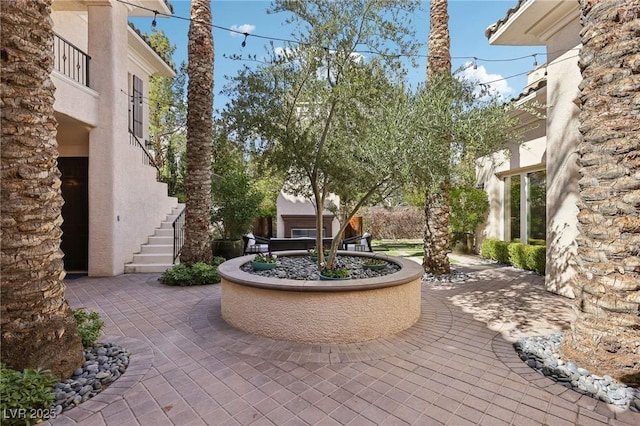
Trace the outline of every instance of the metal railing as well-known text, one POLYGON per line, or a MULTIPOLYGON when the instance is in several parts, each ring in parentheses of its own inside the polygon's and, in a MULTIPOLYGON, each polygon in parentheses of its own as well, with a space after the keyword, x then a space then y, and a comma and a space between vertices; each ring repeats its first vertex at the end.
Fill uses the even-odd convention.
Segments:
POLYGON ((89 72, 90 56, 62 37, 54 33, 54 66, 55 70, 75 81, 87 87, 90 87, 89 72))
POLYGON ((153 157, 146 148, 144 144, 129 130, 129 142, 131 146, 138 147, 142 152, 142 164, 147 165, 154 166, 157 172, 156 179, 160 181, 161 173, 160 169, 157 165, 153 157))
POLYGON ((183 209, 172 223, 173 231, 173 264, 175 264, 177 259, 180 255, 184 242, 184 230, 185 216, 184 214, 186 209, 183 209))

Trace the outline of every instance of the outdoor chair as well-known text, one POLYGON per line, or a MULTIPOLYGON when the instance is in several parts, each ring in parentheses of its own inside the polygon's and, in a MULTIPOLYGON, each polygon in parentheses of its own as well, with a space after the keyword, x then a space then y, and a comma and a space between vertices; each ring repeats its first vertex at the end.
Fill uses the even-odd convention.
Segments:
POLYGON ((269 238, 259 237, 261 236, 255 236, 250 232, 249 234, 243 235, 244 247, 243 254, 262 253, 269 252, 269 238))
POLYGON ((360 251, 364 251, 373 252, 371 244, 371 240, 372 238, 371 234, 367 232, 360 236, 352 237, 344 239, 342 243, 343 250, 360 251))

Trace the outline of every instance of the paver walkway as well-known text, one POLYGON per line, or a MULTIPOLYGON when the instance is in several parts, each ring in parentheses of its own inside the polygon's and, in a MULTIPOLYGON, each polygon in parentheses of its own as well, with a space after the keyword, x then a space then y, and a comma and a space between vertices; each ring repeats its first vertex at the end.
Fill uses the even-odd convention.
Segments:
POLYGON ((51 425, 315 425, 504 425, 640 425, 640 414, 616 409, 554 383, 523 365, 510 344, 521 335, 545 334, 567 327, 571 317, 570 300, 544 292, 540 276, 504 267, 466 264, 456 266, 471 273, 473 280, 456 284, 423 284, 423 312, 417 325, 392 337, 358 344, 311 345, 277 341, 245 334, 226 325, 220 315, 220 285, 185 288, 168 287, 157 282, 158 274, 125 275, 111 278, 84 278, 67 281, 67 296, 72 306, 99 311, 106 323, 104 341, 116 343, 132 351, 131 365, 122 377, 96 397, 50 421, 51 425))

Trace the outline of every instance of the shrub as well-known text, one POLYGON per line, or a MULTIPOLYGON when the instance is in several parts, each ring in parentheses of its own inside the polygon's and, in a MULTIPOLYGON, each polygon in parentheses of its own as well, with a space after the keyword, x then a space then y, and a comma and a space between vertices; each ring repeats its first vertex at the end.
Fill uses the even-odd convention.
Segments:
POLYGON ((508 247, 510 243, 508 242, 498 240, 495 244, 495 260, 501 263, 506 264, 510 264, 509 259, 509 252, 508 247))
MULTIPOLYGON (((484 258, 495 260, 501 263, 512 265, 517 268, 533 271, 541 275, 545 275, 546 259, 546 245, 527 245, 517 242, 511 243, 494 239, 485 239, 482 244, 480 250, 480 255, 484 258)), ((538 244, 539 240, 534 243, 538 244)))
POLYGON ((331 278, 337 278, 342 279, 351 277, 350 276, 350 271, 348 268, 344 267, 337 267, 339 268, 328 269, 330 268, 325 268, 320 271, 321 275, 331 278))
POLYGON ((215 257, 210 265, 203 262, 198 262, 190 266, 179 264, 165 271, 159 279, 162 283, 173 286, 189 286, 211 284, 220 282, 220 278, 217 272, 218 266, 226 259, 219 257, 215 257))
POLYGON ((58 380, 49 370, 27 368, 22 371, 13 370, 4 364, 0 364, 0 397, 1 425, 29 425, 37 423, 40 419, 54 416, 52 407, 55 396, 53 389, 58 380))
POLYGON ((485 239, 482 243, 480 249, 480 253, 481 257, 488 259, 496 260, 495 255, 495 243, 499 240, 493 239, 485 239))
POLYGON ((97 312, 88 312, 80 307, 79 309, 73 310, 73 314, 76 320, 78 327, 78 331, 82 341, 83 347, 88 348, 93 347, 101 333, 104 323, 97 312))
POLYGON ((526 263, 525 259, 524 250, 525 245, 520 243, 512 243, 508 245, 509 264, 515 267, 521 269, 526 269, 526 263))
POLYGON ((378 239, 423 239, 424 217, 424 211, 417 207, 370 207, 362 210, 364 228, 378 239))
POLYGON ((524 248, 525 265, 525 269, 534 271, 539 274, 544 276, 546 268, 546 246, 534 245, 525 245, 524 248))

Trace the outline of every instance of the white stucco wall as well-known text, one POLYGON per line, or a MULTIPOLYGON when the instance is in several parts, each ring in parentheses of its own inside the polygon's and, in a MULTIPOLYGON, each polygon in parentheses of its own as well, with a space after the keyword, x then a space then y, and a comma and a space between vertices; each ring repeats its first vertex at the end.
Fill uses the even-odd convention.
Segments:
MULTIPOLYGON (((156 168, 143 163, 143 152, 138 146, 129 144, 129 81, 132 74, 138 75, 144 82, 144 98, 148 99, 149 75, 158 65, 150 62, 148 49, 141 54, 132 51, 131 36, 127 21, 128 9, 123 3, 111 1, 76 3, 85 9, 81 11, 68 11, 72 3, 58 3, 58 11, 54 13, 54 30, 91 56, 90 72, 91 89, 75 87, 60 76, 54 77, 60 88, 55 111, 61 122, 58 135, 61 156, 89 156, 89 276, 110 276, 123 273, 125 263, 131 261, 135 253, 177 203, 175 198, 167 196, 166 184, 156 182, 156 168)), ((148 103, 143 105, 143 144, 148 135, 148 103)), ((166 74, 171 70, 165 67, 159 72, 166 74)))
POLYGON ((554 58, 548 65, 548 78, 547 161, 547 249, 546 286, 548 290, 573 298, 575 294, 572 281, 576 273, 576 260, 577 246, 575 239, 578 233, 577 226, 577 203, 579 199, 577 155, 576 151, 580 140, 579 127, 579 107, 573 102, 579 95, 579 85, 582 78, 577 64, 578 57, 580 25, 577 19, 553 35, 547 46, 548 52, 561 52, 566 49, 574 49, 561 53, 549 54, 554 58))
POLYGON ((58 2, 54 2, 53 10, 51 15, 54 26, 54 31, 59 35, 74 45, 79 49, 85 52, 88 52, 88 33, 86 30, 88 22, 88 16, 86 10, 68 11, 56 11, 58 2))
MULTIPOLYGON (((544 122, 546 138, 534 139, 529 134, 525 139, 530 144, 539 144, 547 149, 543 161, 546 165, 547 177, 546 211, 547 229, 546 241, 547 249, 547 259, 545 283, 547 290, 574 298, 573 278, 575 271, 577 224, 578 178, 576 156, 577 145, 580 139, 578 114, 580 110, 573 101, 578 97, 581 75, 577 65, 580 43, 579 9, 577 3, 563 2, 559 8, 553 8, 554 4, 534 0, 523 5, 519 13, 511 17, 490 39, 493 44, 523 44, 523 37, 528 40, 527 44, 546 45, 548 63, 546 69, 546 118, 544 122), (536 22, 535 28, 529 32, 524 30, 524 23, 536 22)), ((504 238, 502 213, 503 185, 490 171, 488 158, 479 163, 479 181, 484 183, 490 199, 490 211, 486 225, 482 232, 484 237, 504 238)), ((538 161, 535 154, 520 165, 525 166, 528 161, 538 161)), ((518 165, 510 164, 507 170, 518 165)))

